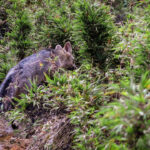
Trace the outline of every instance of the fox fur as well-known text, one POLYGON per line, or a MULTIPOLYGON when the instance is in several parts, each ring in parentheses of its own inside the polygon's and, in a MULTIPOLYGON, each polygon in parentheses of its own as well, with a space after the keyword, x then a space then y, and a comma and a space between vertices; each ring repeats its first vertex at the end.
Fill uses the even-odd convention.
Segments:
POLYGON ((47 49, 39 51, 39 52, 27 57, 22 60, 15 66, 9 71, 6 77, 2 83, 0 87, 0 97, 6 99, 12 100, 14 97, 18 97, 22 93, 26 93, 27 91, 26 87, 31 88, 31 81, 35 80, 37 84, 38 85, 44 81, 45 81, 45 73, 51 76, 60 68, 71 70, 75 69, 76 67, 74 63, 74 58, 72 54, 72 47, 70 42, 67 42, 64 46, 63 48, 59 45, 56 46, 55 49, 47 49))

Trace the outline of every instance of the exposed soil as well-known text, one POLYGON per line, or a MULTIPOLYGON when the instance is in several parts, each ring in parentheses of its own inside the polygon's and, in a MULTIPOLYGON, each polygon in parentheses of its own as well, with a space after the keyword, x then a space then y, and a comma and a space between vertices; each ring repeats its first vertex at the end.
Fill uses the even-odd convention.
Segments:
POLYGON ((29 139, 21 139, 16 137, 14 131, 8 121, 6 121, 4 117, 1 114, 0 119, 0 150, 25 150, 27 146, 30 142, 29 143, 29 139))
POLYGON ((14 121, 10 126, 10 124, 3 115, 0 115, 0 150, 50 150, 48 149, 55 150, 71 150, 71 146, 73 135, 73 127, 70 122, 70 120, 66 117, 66 113, 55 113, 45 112, 45 113, 41 111, 41 113, 33 117, 33 113, 31 116, 28 116, 29 122, 25 123, 18 124, 14 121))

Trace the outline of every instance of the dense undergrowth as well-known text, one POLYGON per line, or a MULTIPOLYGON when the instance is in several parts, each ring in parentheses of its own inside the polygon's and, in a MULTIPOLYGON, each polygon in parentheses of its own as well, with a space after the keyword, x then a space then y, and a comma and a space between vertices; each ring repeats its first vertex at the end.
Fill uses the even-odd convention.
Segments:
POLYGON ((7 113, 11 121, 16 120, 21 122, 27 120, 27 113, 29 106, 33 108, 33 112, 39 109, 51 111, 59 109, 66 112, 71 121, 75 126, 75 133, 73 143, 73 149, 97 149, 99 150, 104 149, 114 150, 131 149, 146 150, 150 149, 149 139, 150 135, 150 130, 149 126, 150 122, 149 99, 150 81, 149 77, 150 61, 149 63, 150 55, 150 0, 140 1, 136 1, 128 0, 124 1, 120 4, 118 0, 115 1, 107 0, 101 2, 97 1, 93 2, 91 0, 85 1, 76 1, 72 0, 60 1, 40 1, 23 0, 21 1, 15 0, 0 1, 0 8, 4 11, 0 15, 2 21, 7 20, 7 24, 3 24, 0 36, 1 49, 0 58, 0 80, 2 81, 10 67, 19 60, 43 47, 52 47, 58 44, 63 44, 67 41, 71 41, 76 59, 76 63, 79 69, 71 72, 55 73, 53 80, 46 76, 47 84, 38 87, 35 83, 29 91, 28 95, 22 94, 22 99, 16 99, 17 103, 15 109, 7 113), (120 16, 123 11, 122 20, 117 20, 120 16))

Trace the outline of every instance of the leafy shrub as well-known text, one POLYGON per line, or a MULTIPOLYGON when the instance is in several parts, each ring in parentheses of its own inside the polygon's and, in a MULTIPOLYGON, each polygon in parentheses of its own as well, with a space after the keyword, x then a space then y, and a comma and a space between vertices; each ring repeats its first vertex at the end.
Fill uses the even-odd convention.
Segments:
POLYGON ((6 75, 8 71, 15 63, 16 62, 12 59, 9 59, 11 55, 11 54, 7 52, 4 48, 7 48, 5 47, 1 47, 0 45, 1 50, 0 51, 0 84, 2 82, 6 75))
POLYGON ((108 58, 112 56, 111 47, 114 40, 113 36, 115 29, 113 22, 112 16, 110 15, 109 8, 106 6, 102 4, 97 2, 86 1, 82 0, 84 1, 77 1, 75 4, 75 17, 73 27, 73 32, 72 30, 74 40, 76 44, 79 48, 79 54, 84 58, 86 58, 90 54, 94 61, 99 63, 101 67, 104 67, 104 63, 106 66, 106 62, 108 58))
POLYGON ((16 56, 17 54, 17 56, 20 60, 24 58, 26 54, 26 50, 28 50, 30 46, 31 42, 29 36, 30 33, 32 28, 30 21, 26 12, 24 11, 20 12, 18 12, 16 21, 15 22, 14 28, 13 28, 11 33, 8 35, 10 36, 12 40, 11 42, 11 46, 16 50, 17 50, 16 56))
POLYGON ((17 57, 20 60, 24 58, 31 45, 31 39, 29 35, 32 30, 31 17, 30 19, 29 15, 25 9, 24 10, 25 5, 25 1, 14 1, 10 6, 9 10, 8 8, 7 11, 8 15, 8 19, 10 26, 11 31, 12 32, 8 33, 10 46, 11 46, 11 50, 17 57))
POLYGON ((71 17, 72 15, 70 9, 70 3, 65 1, 50 1, 46 3, 46 7, 43 13, 41 10, 41 15, 38 16, 38 18, 42 17, 43 16, 45 17, 44 21, 41 27, 40 26, 41 30, 40 35, 39 37, 41 42, 44 42, 45 45, 43 46, 51 46, 53 47, 58 44, 64 45, 65 42, 71 40, 71 36, 72 26, 71 17))
POLYGON ((6 22, 7 18, 7 14, 4 6, 1 4, 0 9, 0 40, 5 36, 6 32, 10 31, 9 30, 9 27, 7 21, 6 22))
POLYGON ((125 82, 122 83, 122 95, 120 99, 102 108, 95 116, 97 119, 97 124, 99 121, 101 135, 104 135, 103 147, 106 149, 106 147, 112 148, 114 145, 117 147, 122 145, 124 148, 129 149, 149 149, 149 135, 150 137, 149 128, 149 116, 150 118, 149 109, 149 102, 148 98, 149 96, 149 92, 148 92, 150 80, 147 78, 147 74, 144 74, 140 82, 137 86, 131 79, 131 83, 125 82))
POLYGON ((9 59, 10 54, 8 54, 8 45, 6 44, 9 44, 5 41, 7 41, 7 33, 10 31, 9 26, 7 19, 8 19, 8 15, 6 9, 9 5, 8 1, 1 0, 0 3, 0 84, 1 82, 5 77, 6 74, 12 65, 10 60, 9 59))
POLYGON ((140 79, 141 75, 149 69, 149 65, 150 61, 149 56, 149 30, 148 26, 149 22, 147 18, 149 10, 148 12, 149 5, 146 6, 144 10, 140 7, 137 5, 134 9, 134 14, 132 13, 128 14, 128 20, 125 24, 125 25, 120 27, 118 31, 118 37, 120 38, 120 42, 116 45, 115 50, 115 57, 116 57, 121 60, 121 64, 122 70, 120 70, 120 72, 125 71, 123 76, 128 76, 129 72, 133 72, 135 74, 137 82, 140 79))
POLYGON ((136 85, 131 77, 131 82, 126 81, 122 82, 121 87, 116 84, 112 85, 108 85, 100 84, 98 78, 99 74, 98 72, 94 79, 92 75, 97 70, 93 69, 92 72, 90 67, 88 72, 88 66, 85 66, 86 70, 85 71, 83 65, 80 69, 72 74, 67 74, 61 75, 57 74, 54 76, 54 80, 52 80, 47 77, 48 85, 52 91, 53 96, 52 101, 49 101, 54 108, 59 108, 63 106, 66 110, 70 112, 70 117, 73 123, 76 127, 75 131, 74 144, 74 149, 140 149, 149 149, 149 112, 149 101, 148 103, 149 95, 149 88, 150 80, 148 80, 147 74, 143 75, 140 83, 136 85), (84 74, 80 73, 84 71, 84 74), (101 92, 105 90, 105 93, 101 92), (119 95, 116 93, 120 93, 119 95))
POLYGON ((7 56, 5 54, 1 53, 0 56, 0 65, 1 63, 0 68, 0 84, 1 82, 5 77, 6 74, 8 70, 7 60, 7 56))

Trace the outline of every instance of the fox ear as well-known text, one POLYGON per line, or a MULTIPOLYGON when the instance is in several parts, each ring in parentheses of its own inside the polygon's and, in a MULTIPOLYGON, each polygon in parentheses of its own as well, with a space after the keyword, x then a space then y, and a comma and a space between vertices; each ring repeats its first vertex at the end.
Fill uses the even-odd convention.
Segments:
POLYGON ((72 47, 70 42, 66 42, 64 46, 64 48, 67 52, 72 53, 72 47))
POLYGON ((56 45, 55 50, 57 51, 62 50, 62 49, 61 45, 56 45))

